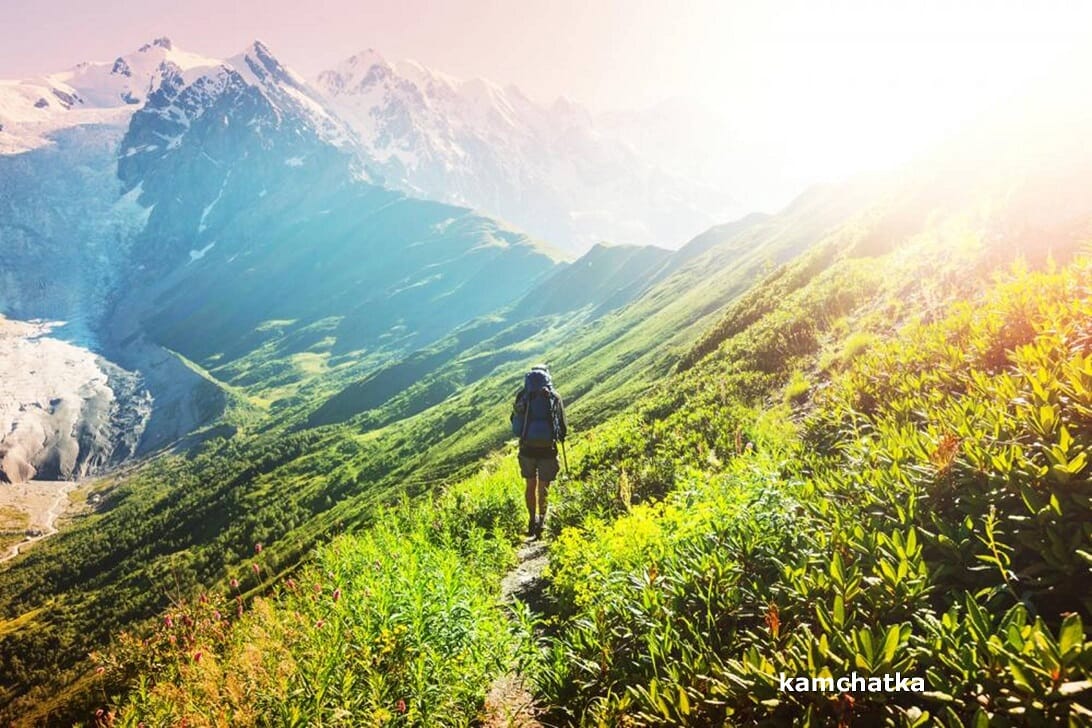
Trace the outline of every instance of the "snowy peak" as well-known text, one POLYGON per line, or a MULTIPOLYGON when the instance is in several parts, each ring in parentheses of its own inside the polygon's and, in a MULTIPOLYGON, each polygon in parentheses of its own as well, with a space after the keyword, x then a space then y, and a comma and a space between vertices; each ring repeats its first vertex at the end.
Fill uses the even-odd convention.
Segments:
POLYGON ((663 169, 616 135, 605 133, 587 109, 564 97, 546 105, 532 100, 513 85, 503 86, 483 78, 459 79, 413 61, 389 61, 372 48, 351 57, 317 77, 315 83, 330 108, 352 128, 365 154, 385 181, 409 193, 479 209, 578 253, 601 240, 643 244, 677 244, 735 212, 729 195, 663 169))
POLYGON ((161 37, 109 62, 84 62, 67 71, 24 81, 0 81, 0 154, 16 153, 49 143, 51 135, 64 128, 88 124, 126 125, 136 111, 150 107, 182 127, 220 94, 233 87, 254 88, 276 108, 280 118, 300 117, 325 141, 343 147, 351 144, 351 133, 326 108, 306 81, 279 61, 267 46, 257 39, 230 60, 210 58, 181 49, 166 37, 161 37), (196 90, 183 96, 184 89, 196 90))
POLYGON ((88 106, 102 108, 142 104, 159 86, 164 76, 173 72, 192 72, 199 69, 209 70, 219 65, 220 61, 176 48, 169 38, 162 37, 141 46, 137 51, 117 58, 111 62, 84 62, 68 71, 48 76, 48 81, 55 86, 71 88, 81 103, 88 106))
POLYGON ((150 43, 146 44, 139 49, 139 51, 144 52, 152 48, 156 48, 156 47, 165 49, 169 51, 173 50, 173 44, 170 38, 166 37, 158 37, 150 43))
POLYGON ((307 84, 302 78, 282 64, 273 54, 269 48, 259 40, 255 40, 240 53, 228 60, 226 64, 241 74, 251 85, 266 88, 280 85, 308 93, 306 89, 307 84))

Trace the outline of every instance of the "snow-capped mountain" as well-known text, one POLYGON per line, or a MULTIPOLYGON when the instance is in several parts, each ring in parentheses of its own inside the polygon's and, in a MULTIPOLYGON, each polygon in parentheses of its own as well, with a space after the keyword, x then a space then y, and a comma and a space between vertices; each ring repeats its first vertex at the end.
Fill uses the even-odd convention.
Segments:
POLYGON ((437 72, 411 61, 387 62, 377 51, 367 50, 320 74, 315 82, 329 100, 330 106, 353 127, 374 167, 385 183, 419 195, 473 207, 509 220, 536 235, 578 252, 602 240, 673 246, 737 212, 731 194, 654 163, 616 135, 601 128, 586 109, 562 98, 548 106, 534 102, 513 86, 502 87, 483 79, 462 80, 437 72))
POLYGON ((110 62, 84 62, 66 71, 20 81, 0 81, 0 154, 10 154, 37 148, 49 142, 49 135, 61 129, 79 125, 124 125, 132 114, 160 85, 165 74, 199 75, 217 67, 221 62, 177 49, 168 38, 160 38, 110 62))
POLYGON ((179 124, 185 125, 187 116, 200 112, 201 96, 206 102, 233 83, 255 89, 275 102, 277 106, 309 120, 324 139, 342 145, 350 143, 347 131, 321 103, 303 79, 280 63, 260 41, 256 41, 231 59, 214 59, 180 49, 164 36, 144 45, 136 51, 109 62, 84 62, 66 71, 20 81, 0 81, 0 154, 11 154, 36 148, 49 143, 50 135, 64 128, 89 125, 125 126, 133 114, 158 96, 175 96, 184 88, 199 88, 200 94, 191 94, 188 108, 176 107, 164 112, 179 124))
MULTIPOLYGON (((145 124, 147 138, 127 137, 123 155, 162 155, 203 109, 218 95, 252 89, 272 104, 278 119, 298 119, 320 139, 354 156, 358 173, 409 194, 469 207, 506 220, 540 238, 578 253, 601 241, 672 246, 741 211, 722 178, 692 174, 693 164, 672 164, 671 153, 660 143, 651 150, 634 143, 634 135, 608 118, 596 119, 579 105, 561 98, 548 106, 530 99, 513 86, 502 87, 484 79, 459 80, 410 61, 390 63, 374 50, 358 54, 309 83, 278 61, 260 41, 229 59, 210 58, 183 50, 162 37, 110 62, 83 63, 67 71, 21 81, 0 81, 0 156, 46 146, 62 130, 77 127, 124 130, 135 113, 153 110, 161 117, 156 125, 145 124)), ((678 147, 682 156, 701 156, 692 145, 678 147)))
MULTIPOLYGON (((81 65, 67 73, 0 85, 0 145, 0 314, 15 320, 51 319, 69 322, 59 334, 132 373, 118 380, 150 392, 151 409, 141 429, 140 451, 162 446, 216 416, 228 400, 220 382, 234 383, 248 368, 240 363, 259 349, 290 357, 305 349, 321 356, 343 356, 362 371, 432 342, 470 320, 510 304, 556 267, 560 254, 524 234, 466 208, 415 198, 371 183, 362 172, 361 149, 354 134, 307 84, 257 41, 226 61, 184 53, 161 39, 111 63, 81 65), (191 363, 216 373, 196 375, 191 363)), ((53 454, 28 451, 21 460, 34 463, 53 454)), ((62 438, 29 438, 48 450, 62 438)))
MULTIPOLYGON (((230 169, 217 164, 197 139, 188 144, 198 164, 206 163, 216 174, 193 175, 157 205, 149 196, 157 178, 170 187, 163 160, 178 151, 184 135, 209 111, 219 110, 223 124, 231 117, 259 125, 254 130, 268 147, 277 135, 301 157, 318 148, 347 165, 354 158, 350 132, 326 110, 304 80, 286 68, 258 41, 232 58, 221 61, 185 51, 161 37, 109 62, 84 62, 66 71, 23 81, 0 81, 0 241, 6 260, 0 272, 0 310, 13 316, 34 315, 71 321, 66 333, 85 343, 93 343, 94 320, 104 312, 107 292, 116 286, 121 265, 130 261, 129 243, 153 216, 160 221, 190 200, 203 201, 196 216, 214 199, 230 169)), ((189 226, 188 216, 174 215, 177 225, 189 226)), ((222 149, 225 158, 238 150, 222 149)))

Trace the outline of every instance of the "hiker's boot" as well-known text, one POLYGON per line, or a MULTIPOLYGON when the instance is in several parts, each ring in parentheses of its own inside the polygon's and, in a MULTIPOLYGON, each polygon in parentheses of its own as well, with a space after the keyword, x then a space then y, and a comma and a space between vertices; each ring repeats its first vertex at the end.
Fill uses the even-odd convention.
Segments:
POLYGON ((528 537, 533 538, 538 535, 538 519, 534 516, 530 516, 528 525, 527 534, 528 537))
POLYGON ((545 518, 546 518, 545 514, 539 514, 535 520, 534 534, 536 538, 541 536, 544 528, 545 518))

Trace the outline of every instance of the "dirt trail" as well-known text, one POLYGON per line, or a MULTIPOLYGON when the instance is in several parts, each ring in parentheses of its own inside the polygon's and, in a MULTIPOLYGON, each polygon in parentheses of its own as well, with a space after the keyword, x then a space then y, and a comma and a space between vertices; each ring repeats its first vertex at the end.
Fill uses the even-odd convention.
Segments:
MULTIPOLYGON (((56 521, 63 512, 68 499, 68 494, 81 484, 75 481, 49 482, 48 485, 56 487, 55 493, 44 511, 36 513, 32 511, 28 528, 32 528, 42 531, 39 535, 27 538, 12 547, 7 553, 0 557, 0 564, 8 561, 23 553, 27 547, 57 533, 56 521)), ((42 481, 32 481, 33 484, 42 485, 42 481)), ((7 487, 19 487, 17 486, 3 486, 7 487)))
POLYGON ((501 585, 502 599, 506 602, 517 600, 528 602, 532 609, 536 606, 535 599, 541 596, 541 575, 548 562, 546 541, 540 538, 526 540, 517 553, 520 562, 504 578, 501 585))
MULTIPOLYGON (((485 728, 543 728, 536 716, 539 712, 534 696, 520 675, 509 673, 500 677, 491 685, 486 697, 483 719, 481 725, 485 728)), ((503 601, 510 602, 517 600, 524 602, 534 611, 538 611, 542 600, 544 583, 541 575, 548 561, 546 542, 541 539, 528 539, 518 551, 519 563, 502 579, 501 592, 503 601)))

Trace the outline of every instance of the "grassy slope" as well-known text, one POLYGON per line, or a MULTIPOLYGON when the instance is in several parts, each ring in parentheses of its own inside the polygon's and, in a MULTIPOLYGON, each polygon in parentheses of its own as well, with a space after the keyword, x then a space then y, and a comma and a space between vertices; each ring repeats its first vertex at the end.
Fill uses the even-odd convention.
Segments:
MULTIPOLYGON (((227 695, 240 716, 268 703, 304 722, 463 725, 474 720, 491 677, 513 668, 533 677, 555 721, 604 725, 808 720, 820 726, 854 718, 867 724, 916 725, 931 717, 953 726, 974 720, 1046 723, 1080 720, 1079 697, 1092 670, 1092 644, 1087 643, 1089 546, 1087 452, 1092 441, 1092 271, 1086 258, 1057 273, 1031 274, 1007 267, 1022 246, 1013 240, 988 246, 959 232, 959 240, 931 234, 863 253, 857 236, 835 238, 775 274, 727 310, 682 370, 666 386, 574 442, 575 473, 555 498, 550 572, 553 624, 546 638, 532 638, 524 616, 506 628, 497 619, 495 595, 519 522, 518 486, 509 461, 489 463, 481 475, 452 487, 433 505, 402 504, 386 512, 376 527, 337 540, 274 601, 259 601, 222 636, 193 604, 195 627, 158 629, 152 646, 130 646, 103 658, 107 688, 153 664, 168 666, 160 679, 130 694, 119 715, 123 724, 216 714, 227 695), (918 696, 786 695, 777 691, 776 675, 846 675, 852 668, 865 675, 896 670, 927 677, 929 693, 918 696), (398 571, 442 559, 456 549, 460 609, 432 592, 445 578, 399 581, 398 571), (247 650, 272 651, 292 667, 277 675, 247 657, 247 650), (390 602, 433 606, 434 620, 423 630, 416 609, 390 608, 390 602), (786 382, 804 381, 789 403, 781 401, 786 382), (373 589, 367 564, 393 583, 373 589), (376 550, 392 533, 405 549, 376 550), (452 635, 476 635, 483 642, 450 642, 452 635)), ((1077 240, 1058 236, 1051 245, 1064 261, 1077 240)))
MULTIPOLYGON (((578 424, 600 420, 624 406, 651 378, 665 375, 674 361, 671 352, 688 346, 708 321, 764 268, 799 251, 844 217, 856 202, 854 196, 830 190, 807 198, 780 218, 747 228, 654 287, 629 306, 596 319, 590 310, 539 319, 533 335, 504 320, 495 334, 488 319, 475 324, 488 338, 470 349, 461 348, 481 333, 460 331, 420 383, 388 400, 395 387, 377 399, 384 404, 342 424, 293 430, 321 400, 297 402, 262 420, 258 415, 268 404, 268 379, 232 384, 239 405, 227 418, 239 428, 230 442, 213 439, 189 456, 166 454, 145 466, 102 482, 105 506, 0 573, 0 606, 7 621, 50 603, 51 607, 0 638, 8 701, 32 689, 17 705, 53 706, 55 676, 68 680, 81 674, 80 659, 121 628, 159 612, 172 594, 187 594, 219 578, 242 573, 240 565, 258 541, 266 544, 267 575, 291 568, 331 534, 365 525, 399 493, 421 493, 456 478, 507 437, 505 421, 512 387, 525 363, 546 356, 553 361, 578 424), (599 386, 611 393, 595 402, 599 386)), ((312 378, 315 398, 343 374, 312 378)), ((246 576, 246 589, 258 590, 267 580, 246 576)))
MULTIPOLYGON (((1036 237, 1013 227, 1020 210, 1012 195, 969 185, 957 195, 916 181, 903 189, 872 181, 854 188, 818 190, 777 217, 752 220, 719 245, 699 254, 624 308, 600 317, 546 317, 537 335, 520 339, 501 327, 494 340, 436 367, 424 366, 420 386, 340 424, 289 432, 282 427, 211 444, 196 458, 163 458, 132 477, 118 478, 107 509, 27 557, 2 575, 4 616, 11 621, 47 602, 52 606, 4 634, 0 655, 17 691, 42 681, 43 671, 62 673, 119 627, 157 612, 170 594, 184 594, 236 574, 246 595, 262 591, 273 576, 295 566, 313 545, 342 530, 366 531, 403 494, 424 492, 456 480, 505 437, 504 421, 513 381, 528 361, 548 357, 572 407, 573 420, 584 429, 637 403, 657 421, 670 422, 700 466, 716 463, 735 432, 690 403, 692 384, 720 370, 693 367, 728 339, 736 343, 717 360, 726 377, 713 392, 733 417, 771 396, 791 377, 808 380, 850 350, 844 317, 865 304, 888 312, 874 336, 888 335, 910 312, 933 317, 958 293, 952 281, 992 271, 1008 256, 997 240, 1031 242, 1030 251, 1045 240, 1070 243, 1082 220, 1065 220, 1065 229, 1036 237), (814 244, 815 251, 770 279, 725 314, 725 306, 750 286, 756 276, 814 244), (829 297, 831 309, 821 318, 808 308, 786 308, 794 299, 829 297), (254 576, 244 565, 256 542, 267 543, 262 570, 254 576), (845 257, 855 261, 849 281, 822 273, 845 257), (756 351, 766 354, 765 365, 735 370, 756 351), (678 360, 695 373, 666 378, 678 360), (922 250, 930 251, 932 265, 912 266, 922 250), (825 362, 809 359, 829 344, 825 362), (879 280, 888 298, 874 299, 879 280)), ((641 458, 623 475, 605 454, 587 475, 588 489, 575 488, 561 501, 578 505, 577 512, 613 518, 617 492, 658 499, 680 482, 675 456, 641 458)), ((611 426, 628 448, 647 435, 628 414, 611 426)), ((312 409, 302 402, 283 421, 301 421, 312 409)), ((788 426, 770 416, 752 418, 778 430, 788 426)))

